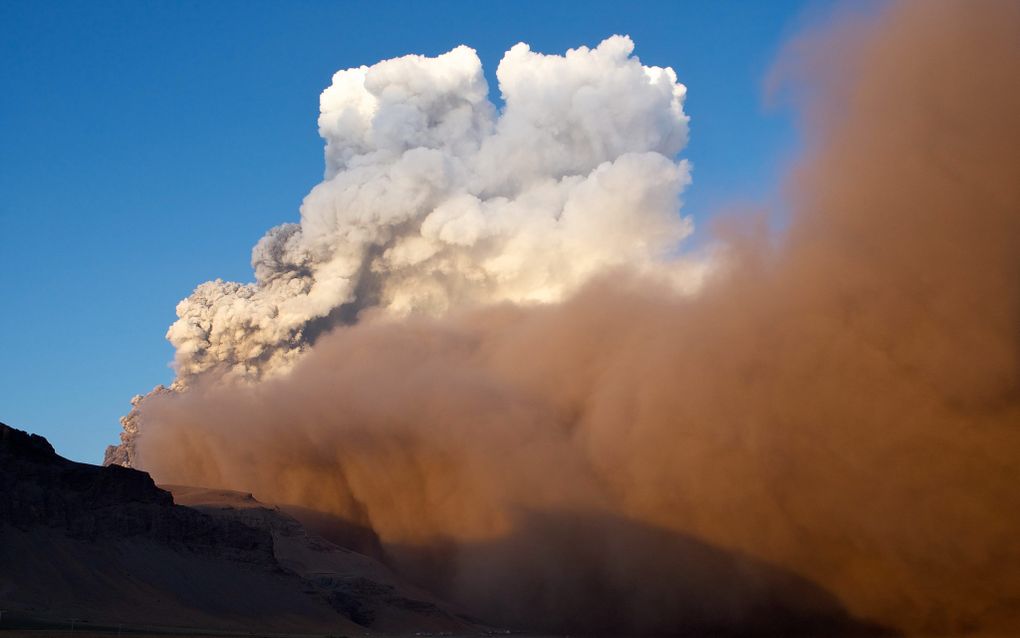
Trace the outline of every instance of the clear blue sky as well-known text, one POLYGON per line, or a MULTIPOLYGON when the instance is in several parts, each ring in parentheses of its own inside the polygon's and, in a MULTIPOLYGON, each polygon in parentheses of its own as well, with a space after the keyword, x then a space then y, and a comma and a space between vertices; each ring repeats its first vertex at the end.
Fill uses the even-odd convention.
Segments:
POLYGON ((336 70, 409 53, 438 54, 464 42, 478 50, 493 89, 496 64, 505 50, 520 40, 543 52, 556 53, 618 33, 631 34, 643 63, 673 67, 687 87, 692 142, 682 154, 696 166, 684 211, 701 221, 727 202, 768 198, 797 141, 790 113, 764 107, 761 82, 782 42, 824 12, 824 3, 796 0, 635 3, 613 2, 409 2, 347 3, 312 1, 57 2, 4 0, 0 10, 0 421, 45 435, 65 457, 99 463, 104 446, 115 441, 131 396, 170 381, 172 351, 163 338, 177 302, 199 283, 214 277, 250 281, 250 249, 268 227, 297 219, 300 200, 322 175, 322 146, 316 132, 318 96, 336 70))

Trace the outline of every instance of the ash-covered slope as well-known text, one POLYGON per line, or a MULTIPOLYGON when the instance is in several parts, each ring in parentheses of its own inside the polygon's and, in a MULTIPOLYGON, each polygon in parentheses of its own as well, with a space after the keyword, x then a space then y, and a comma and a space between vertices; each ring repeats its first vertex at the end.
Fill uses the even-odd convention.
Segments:
POLYGON ((173 495, 175 502, 208 514, 225 522, 237 522, 272 534, 274 558, 285 569, 299 576, 319 589, 332 606, 356 622, 380 631, 399 632, 412 627, 426 630, 439 631, 464 628, 466 624, 447 611, 444 604, 425 591, 403 582, 388 568, 373 558, 330 542, 311 532, 299 521, 278 507, 265 505, 248 493, 227 490, 170 485, 164 485, 173 495))
MULTIPOLYGON (((367 628, 389 631, 456 629, 466 625, 433 601, 413 598, 382 565, 309 535, 296 521, 254 502, 244 509, 218 504, 218 515, 175 504, 171 494, 157 487, 147 473, 116 466, 101 467, 72 462, 57 455, 46 439, 0 424, 0 607, 52 618, 76 618, 98 622, 245 630, 362 632, 367 628)), ((204 491, 190 490, 192 503, 204 491)))

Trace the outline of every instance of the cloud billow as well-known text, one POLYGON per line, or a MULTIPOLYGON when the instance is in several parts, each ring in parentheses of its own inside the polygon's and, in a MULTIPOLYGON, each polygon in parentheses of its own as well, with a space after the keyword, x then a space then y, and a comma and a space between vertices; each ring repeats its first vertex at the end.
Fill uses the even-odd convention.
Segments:
POLYGON ((852 21, 793 42, 777 69, 794 88, 805 126, 805 150, 787 182, 788 222, 780 232, 743 217, 723 223, 709 275, 671 256, 690 227, 677 210, 688 167, 674 158, 687 136, 681 89, 670 70, 641 67, 624 37, 559 56, 542 56, 519 44, 506 54, 498 74, 507 107, 500 114, 490 105, 475 54, 462 47, 433 60, 413 56, 339 73, 324 97, 320 126, 327 141, 327 178, 306 199, 300 224, 273 229, 255 250, 256 284, 206 283, 184 303, 171 333, 182 383, 139 400, 127 421, 126 450, 159 481, 246 490, 269 502, 297 504, 373 530, 395 567, 475 613, 552 631, 633 634, 791 633, 788 620, 811 635, 833 635, 848 616, 914 634, 1018 633, 1020 587, 1020 391, 1020 119, 1020 7, 1012 3, 890 3, 871 21, 852 21))
POLYGON ((180 303, 168 336, 176 351, 175 366, 181 382, 213 368, 251 379, 290 366, 326 324, 350 323, 367 307, 386 314, 441 313, 453 308, 501 301, 542 302, 559 300, 596 273, 623 265, 642 267, 660 259, 691 231, 689 222, 678 214, 680 193, 689 181, 689 167, 674 158, 687 141, 687 118, 682 109, 685 90, 671 69, 641 66, 628 37, 614 36, 592 49, 581 47, 562 56, 537 54, 521 43, 506 53, 496 72, 506 107, 498 111, 490 101, 480 61, 472 49, 462 46, 435 58, 413 55, 338 72, 320 98, 319 130, 325 141, 326 177, 303 201, 300 224, 284 224, 269 231, 253 250, 254 284, 209 281, 180 303))

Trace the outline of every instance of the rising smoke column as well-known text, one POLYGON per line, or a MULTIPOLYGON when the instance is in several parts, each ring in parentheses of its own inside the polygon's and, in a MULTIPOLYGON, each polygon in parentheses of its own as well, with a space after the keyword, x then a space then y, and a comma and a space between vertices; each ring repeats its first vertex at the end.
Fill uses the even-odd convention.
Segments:
MULTIPOLYGON (((505 106, 499 112, 488 99, 489 90, 477 54, 464 45, 435 58, 412 55, 338 72, 320 98, 319 132, 325 140, 326 179, 304 198, 299 224, 284 224, 270 230, 252 250, 255 283, 209 281, 177 305, 178 319, 166 334, 175 349, 176 390, 184 389, 195 376, 208 371, 250 380, 289 369, 319 334, 336 325, 353 323, 366 308, 383 315, 440 314, 452 308, 503 301, 548 302, 560 299, 596 273, 623 265, 660 272, 684 288, 696 285, 704 265, 662 261, 692 229, 689 220, 678 216, 679 195, 690 179, 689 166, 674 158, 687 141, 688 119, 681 109, 686 90, 672 69, 641 66, 629 38, 614 35, 593 49, 579 47, 562 56, 538 54, 520 43, 506 53, 496 72, 505 106)), ((123 421, 122 446, 109 448, 106 461, 131 465, 139 416, 133 411, 123 421)))
POLYGON ((140 403, 139 460, 159 480, 251 490, 263 499, 315 508, 373 528, 396 566, 480 614, 558 628, 675 633, 694 626, 754 628, 759 607, 795 592, 807 608, 822 608, 829 594, 853 616, 914 633, 1015 632, 1020 628, 1020 495, 1020 101, 1020 6, 934 2, 892 4, 868 27, 855 23, 795 43, 782 70, 795 79, 809 147, 789 183, 790 219, 780 239, 740 218, 725 224, 726 258, 693 297, 640 273, 607 269, 558 304, 507 303, 361 322, 323 336, 283 373, 250 384, 202 374, 183 392, 152 396, 140 403), (818 589, 770 571, 767 565, 798 575, 818 589), (715 551, 738 557, 729 572, 715 551))
POLYGON ((255 284, 209 281, 180 303, 168 336, 176 350, 175 367, 183 379, 217 367, 250 378, 289 365, 323 326, 355 319, 360 311, 371 306, 393 314, 444 312, 451 307, 505 300, 517 302, 557 300, 598 271, 621 264, 638 265, 661 256, 689 232, 689 223, 677 215, 679 193, 689 180, 688 166, 673 159, 687 139, 687 118, 681 109, 685 91, 672 70, 640 65, 629 38, 615 36, 593 49, 582 47, 561 56, 537 54, 521 43, 506 53, 496 73, 506 106, 501 113, 490 103, 480 61, 473 50, 462 46, 435 58, 408 56, 337 73, 320 98, 319 132, 325 140, 326 179, 304 198, 300 224, 284 224, 269 231, 252 252, 255 284))

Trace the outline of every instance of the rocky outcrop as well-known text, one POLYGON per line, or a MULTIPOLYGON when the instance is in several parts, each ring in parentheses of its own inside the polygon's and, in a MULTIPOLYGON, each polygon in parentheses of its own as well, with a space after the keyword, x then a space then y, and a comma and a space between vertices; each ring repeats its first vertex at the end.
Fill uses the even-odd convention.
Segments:
POLYGON ((44 438, 0 424, 0 520, 22 530, 43 526, 63 531, 70 538, 89 541, 141 537, 183 550, 269 566, 273 564, 272 536, 266 531, 253 528, 237 521, 218 519, 189 508, 175 506, 171 493, 158 488, 147 473, 114 465, 103 467, 73 462, 58 456, 52 447, 44 438))
POLYGON ((144 472, 115 465, 103 467, 73 462, 59 456, 44 438, 0 424, 0 606, 42 617, 88 619, 107 623, 263 631, 364 633, 366 629, 400 632, 448 630, 467 626, 430 596, 407 586, 377 561, 337 546, 307 532, 295 519, 246 495, 198 488, 179 488, 181 505, 144 472))

